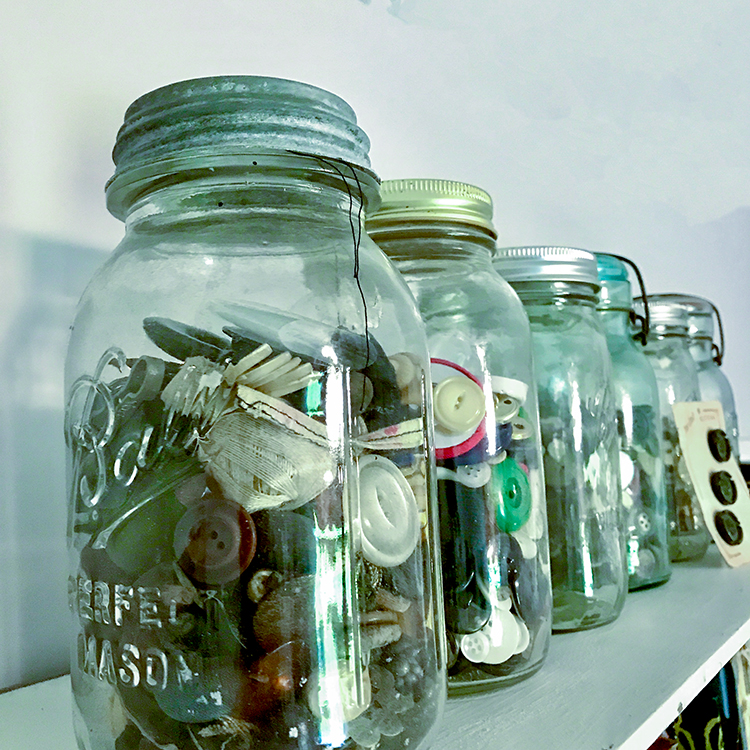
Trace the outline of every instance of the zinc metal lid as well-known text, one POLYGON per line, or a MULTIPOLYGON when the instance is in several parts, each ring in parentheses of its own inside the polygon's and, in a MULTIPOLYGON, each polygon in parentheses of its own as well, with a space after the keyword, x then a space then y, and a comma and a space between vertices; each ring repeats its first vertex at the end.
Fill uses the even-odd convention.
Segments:
POLYGON ((346 164, 361 173, 359 179, 376 183, 377 179, 370 169, 369 138, 359 126, 353 109, 341 98, 315 86, 291 80, 257 76, 216 76, 182 81, 159 88, 138 98, 127 110, 113 150, 115 170, 106 187, 108 207, 115 217, 124 218, 128 204, 144 187, 162 176, 199 168, 215 168, 240 165, 253 165, 286 155, 302 155, 319 160, 321 165, 356 181, 346 164))
POLYGON ((585 283, 600 288, 595 254, 584 249, 559 246, 518 246, 516 247, 498 248, 493 259, 493 266, 508 282, 529 281, 555 281, 585 283))
POLYGON ((494 239, 498 237, 492 221, 493 205, 490 195, 479 187, 469 184, 450 180, 412 178, 408 179, 388 180, 381 182, 381 205, 377 211, 367 216, 368 231, 404 222, 426 221, 455 222, 479 227, 490 233, 494 239))

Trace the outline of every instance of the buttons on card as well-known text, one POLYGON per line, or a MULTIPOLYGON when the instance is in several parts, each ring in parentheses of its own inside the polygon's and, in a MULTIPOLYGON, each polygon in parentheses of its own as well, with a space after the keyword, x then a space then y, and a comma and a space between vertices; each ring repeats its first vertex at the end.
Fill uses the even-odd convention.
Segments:
POLYGON ((710 476, 710 483, 711 489, 716 499, 723 505, 730 505, 736 502, 738 495, 738 489, 730 473, 722 470, 717 472, 712 472, 710 476))

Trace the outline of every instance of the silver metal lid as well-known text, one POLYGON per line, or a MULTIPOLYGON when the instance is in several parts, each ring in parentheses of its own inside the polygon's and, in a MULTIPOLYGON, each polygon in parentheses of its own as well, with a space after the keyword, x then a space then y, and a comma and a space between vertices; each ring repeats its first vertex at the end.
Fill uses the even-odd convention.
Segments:
MULTIPOLYGON (((647 297, 649 309, 651 328, 656 331, 669 328, 671 332, 686 335, 688 331, 688 313, 684 307, 672 299, 673 295, 654 294, 647 297)), ((633 307, 636 313, 643 314, 643 301, 639 298, 634 298, 633 307)))
POLYGON ((673 304, 681 307, 687 312, 688 335, 695 338, 708 338, 713 339, 714 331, 713 317, 714 313, 714 306, 708 299, 693 295, 670 293, 654 295, 654 298, 661 301, 665 304, 673 304))
POLYGON ((577 248, 550 246, 524 246, 516 247, 498 248, 493 259, 493 266, 498 273, 509 282, 530 281, 555 281, 585 283, 600 289, 596 258, 592 252, 577 248))

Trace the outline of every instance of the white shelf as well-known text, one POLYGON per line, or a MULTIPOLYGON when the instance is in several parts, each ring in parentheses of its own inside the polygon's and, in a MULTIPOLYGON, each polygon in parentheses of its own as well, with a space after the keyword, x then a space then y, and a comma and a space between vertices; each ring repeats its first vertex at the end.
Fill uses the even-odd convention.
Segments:
MULTIPOLYGON (((644 750, 746 641, 750 640, 750 566, 732 570, 723 565, 714 547, 702 562, 676 565, 672 579, 664 586, 630 595, 620 618, 615 623, 591 631, 553 636, 549 657, 541 671, 522 683, 496 692, 450 702, 432 743, 432 750, 486 750, 490 747, 526 750, 644 750)), ((63 677, 0 695, 0 749, 7 750, 76 750, 70 716, 69 678, 63 677)))

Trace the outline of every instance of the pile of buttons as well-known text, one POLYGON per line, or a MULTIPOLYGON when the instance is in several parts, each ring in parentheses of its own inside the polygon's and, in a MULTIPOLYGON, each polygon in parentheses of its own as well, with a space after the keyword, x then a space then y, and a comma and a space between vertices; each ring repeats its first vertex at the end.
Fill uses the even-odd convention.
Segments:
POLYGON ((427 541, 427 488, 423 417, 424 369, 416 356, 405 351, 388 358, 376 340, 263 308, 228 306, 220 312, 230 324, 217 334, 162 317, 144 320, 146 336, 168 357, 128 357, 116 347, 106 351, 93 374, 83 376, 72 386, 66 416, 66 434, 74 454, 74 541, 80 552, 80 570, 71 595, 82 625, 77 662, 81 672, 113 686, 113 703, 126 718, 116 744, 117 750, 163 747, 232 748, 316 748, 329 745, 332 732, 344 747, 400 748, 419 741, 434 721, 442 687, 436 662, 427 541), (331 451, 328 420, 336 389, 350 395, 351 417, 356 425, 350 464, 331 451), (324 345, 336 350, 336 366, 320 357, 324 345))
POLYGON ((527 583, 537 577, 526 575, 523 567, 537 565, 537 544, 545 534, 543 513, 533 506, 527 466, 519 459, 520 447, 532 434, 531 423, 523 408, 529 386, 517 380, 496 376, 491 378, 493 413, 487 414, 485 394, 481 381, 468 370, 448 360, 433 358, 431 364, 438 486, 441 514, 441 533, 446 615, 452 676, 460 676, 462 681, 486 680, 488 675, 511 674, 523 659, 544 608, 539 592, 529 591, 527 583))

